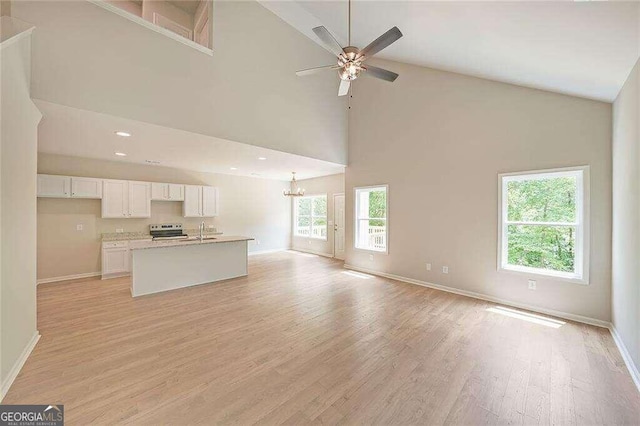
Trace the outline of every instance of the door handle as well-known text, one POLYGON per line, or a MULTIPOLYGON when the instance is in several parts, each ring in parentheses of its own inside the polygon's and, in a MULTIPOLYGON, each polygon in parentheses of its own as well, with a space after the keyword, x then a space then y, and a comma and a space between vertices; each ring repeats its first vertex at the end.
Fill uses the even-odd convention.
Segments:
POLYGON ((334 226, 334 231, 337 231, 338 230, 338 226, 336 223, 334 226))

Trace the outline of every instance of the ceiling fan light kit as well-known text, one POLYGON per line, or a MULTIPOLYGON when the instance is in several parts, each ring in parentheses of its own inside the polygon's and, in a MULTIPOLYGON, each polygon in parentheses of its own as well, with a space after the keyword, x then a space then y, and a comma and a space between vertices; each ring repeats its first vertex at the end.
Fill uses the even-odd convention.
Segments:
MULTIPOLYGON (((368 65, 363 65, 365 61, 370 58, 402 37, 402 33, 397 27, 393 27, 361 50, 354 46, 350 46, 342 47, 324 26, 313 27, 313 31, 320 40, 325 49, 337 56, 337 65, 331 65, 303 70, 297 72, 297 76, 305 76, 328 70, 337 70, 340 81, 340 85, 338 91, 338 96, 342 96, 347 95, 351 86, 351 82, 355 80, 363 73, 389 82, 397 80, 398 74, 384 69, 368 65)), ((351 1, 349 0, 349 25, 348 32, 349 44, 351 44, 351 1)))

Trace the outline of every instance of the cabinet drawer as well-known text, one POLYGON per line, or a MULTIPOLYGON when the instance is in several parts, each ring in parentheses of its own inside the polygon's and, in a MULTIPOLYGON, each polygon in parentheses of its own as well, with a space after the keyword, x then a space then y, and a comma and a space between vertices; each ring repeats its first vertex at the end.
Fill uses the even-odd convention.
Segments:
POLYGON ((104 242, 102 243, 102 247, 103 249, 122 248, 127 248, 128 246, 128 241, 114 241, 112 242, 104 242))

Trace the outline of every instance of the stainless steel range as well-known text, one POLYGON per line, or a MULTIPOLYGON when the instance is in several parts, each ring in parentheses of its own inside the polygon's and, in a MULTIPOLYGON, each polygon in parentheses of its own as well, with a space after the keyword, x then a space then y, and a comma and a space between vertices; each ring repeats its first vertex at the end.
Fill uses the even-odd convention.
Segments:
POLYGON ((187 239, 188 235, 184 233, 182 228, 182 224, 155 224, 150 226, 150 233, 154 240, 172 240, 187 239))

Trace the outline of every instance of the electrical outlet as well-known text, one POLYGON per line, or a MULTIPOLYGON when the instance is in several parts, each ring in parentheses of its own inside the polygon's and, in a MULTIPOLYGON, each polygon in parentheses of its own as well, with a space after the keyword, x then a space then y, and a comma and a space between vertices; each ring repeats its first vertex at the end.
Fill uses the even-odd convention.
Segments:
POLYGON ((260 240, 259 239, 255 239, 255 241, 256 245, 260 245, 260 240))
POLYGON ((528 289, 531 290, 536 290, 536 288, 537 284, 535 280, 528 280, 528 289))
POLYGON ((122 233, 124 232, 122 228, 117 228, 116 231, 116 233, 122 233))
POLYGON ((427 271, 431 271, 432 267, 431 263, 426 263, 426 269, 427 271))
POLYGON ((442 269, 442 273, 447 274, 449 273, 449 267, 447 266, 443 266, 442 269))
POLYGON ((78 231, 82 231, 83 229, 83 224, 77 224, 76 229, 78 231))
POLYGON ((369 256, 369 260, 372 261, 374 260, 374 258, 373 254, 370 254, 369 256))

